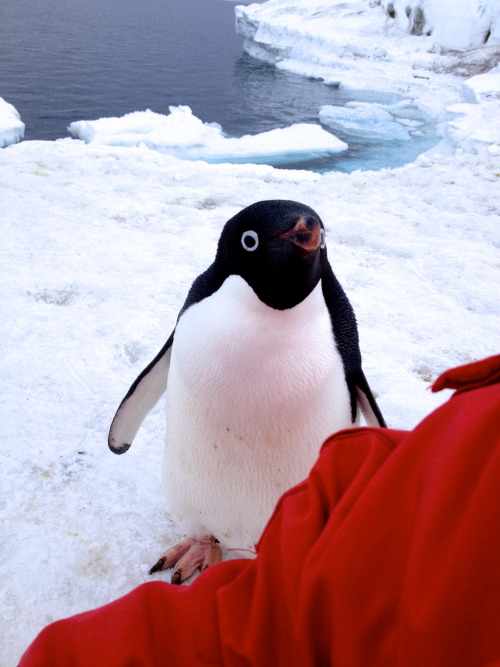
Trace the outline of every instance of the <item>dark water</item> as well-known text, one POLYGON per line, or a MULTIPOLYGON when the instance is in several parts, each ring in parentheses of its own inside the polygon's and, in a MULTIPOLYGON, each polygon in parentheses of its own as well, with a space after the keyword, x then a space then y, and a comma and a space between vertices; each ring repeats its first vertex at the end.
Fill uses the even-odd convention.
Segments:
MULTIPOLYGON (((318 122, 318 108, 325 104, 341 105, 351 100, 387 101, 365 95, 357 97, 315 81, 285 73, 242 53, 242 40, 234 30, 234 2, 222 0, 0 0, 0 95, 17 108, 26 127, 25 139, 53 139, 68 136, 67 127, 72 121, 120 115, 148 108, 167 115, 169 105, 189 105, 196 116, 207 122, 218 121, 229 136, 252 134, 299 122, 318 122)), ((349 152, 300 163, 300 167, 319 171, 335 169, 342 171, 402 165, 437 141, 428 136, 409 142, 364 143, 335 133, 349 143, 349 152)))

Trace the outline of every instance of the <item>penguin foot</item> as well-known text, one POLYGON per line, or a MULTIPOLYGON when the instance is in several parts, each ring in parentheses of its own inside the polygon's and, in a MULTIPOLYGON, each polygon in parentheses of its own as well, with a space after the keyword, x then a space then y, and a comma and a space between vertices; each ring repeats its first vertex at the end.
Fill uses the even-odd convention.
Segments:
POLYGON ((189 537, 165 551, 157 562, 148 573, 150 574, 170 568, 175 568, 170 581, 173 584, 181 584, 187 579, 199 568, 203 571, 210 566, 221 561, 222 553, 216 539, 212 536, 207 536, 200 539, 189 537))

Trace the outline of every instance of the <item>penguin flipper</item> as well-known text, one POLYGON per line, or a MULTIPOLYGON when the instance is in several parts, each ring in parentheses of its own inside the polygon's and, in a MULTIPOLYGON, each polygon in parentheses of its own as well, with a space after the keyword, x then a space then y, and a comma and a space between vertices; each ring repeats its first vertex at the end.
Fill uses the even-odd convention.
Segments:
POLYGON ((357 401, 359 407, 368 426, 371 427, 386 427, 386 423, 379 407, 370 388, 363 371, 361 369, 355 373, 354 383, 357 401))
POLYGON ((108 437, 108 446, 115 454, 123 454, 129 449, 137 432, 145 418, 166 390, 173 337, 173 332, 162 349, 149 365, 145 368, 132 385, 118 408, 111 425, 108 437))

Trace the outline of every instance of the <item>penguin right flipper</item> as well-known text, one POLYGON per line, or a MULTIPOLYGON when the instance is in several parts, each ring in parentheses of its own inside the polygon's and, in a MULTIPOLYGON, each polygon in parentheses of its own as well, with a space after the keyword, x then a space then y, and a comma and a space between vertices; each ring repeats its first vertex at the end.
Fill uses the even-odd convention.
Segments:
POLYGON ((142 372, 134 382, 119 406, 111 425, 108 437, 108 446, 114 453, 119 454, 125 453, 130 447, 136 434, 145 418, 166 390, 170 363, 171 349, 174 336, 174 331, 169 338, 160 352, 142 372))
MULTIPOLYGON (((171 351, 175 332, 175 327, 166 343, 154 359, 142 372, 134 382, 119 406, 111 425, 108 437, 108 446, 115 454, 123 454, 129 449, 135 436, 146 416, 156 404, 166 389, 170 364, 171 351)), ((194 281, 183 306, 178 316, 178 320, 187 309, 210 295, 220 287, 224 279, 224 275, 218 275, 213 264, 194 281)))

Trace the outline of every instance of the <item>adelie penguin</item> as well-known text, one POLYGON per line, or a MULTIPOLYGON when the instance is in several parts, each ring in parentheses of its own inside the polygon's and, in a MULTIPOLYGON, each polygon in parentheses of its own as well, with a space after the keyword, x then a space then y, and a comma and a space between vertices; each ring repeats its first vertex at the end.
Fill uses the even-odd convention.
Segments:
POLYGON ((221 559, 220 545, 240 555, 252 553, 281 493, 307 477, 323 442, 331 433, 358 424, 360 408, 368 425, 386 426, 363 372, 354 312, 328 261, 324 225, 313 209, 295 201, 273 200, 254 203, 230 219, 223 227, 214 263, 194 281, 178 317, 176 326, 160 352, 136 379, 117 410, 109 434, 109 446, 117 455, 126 452, 148 412, 166 391, 166 439, 163 478, 168 507, 174 513, 189 537, 163 554, 151 572, 173 567, 172 583, 181 583, 199 567, 204 568, 221 559))

